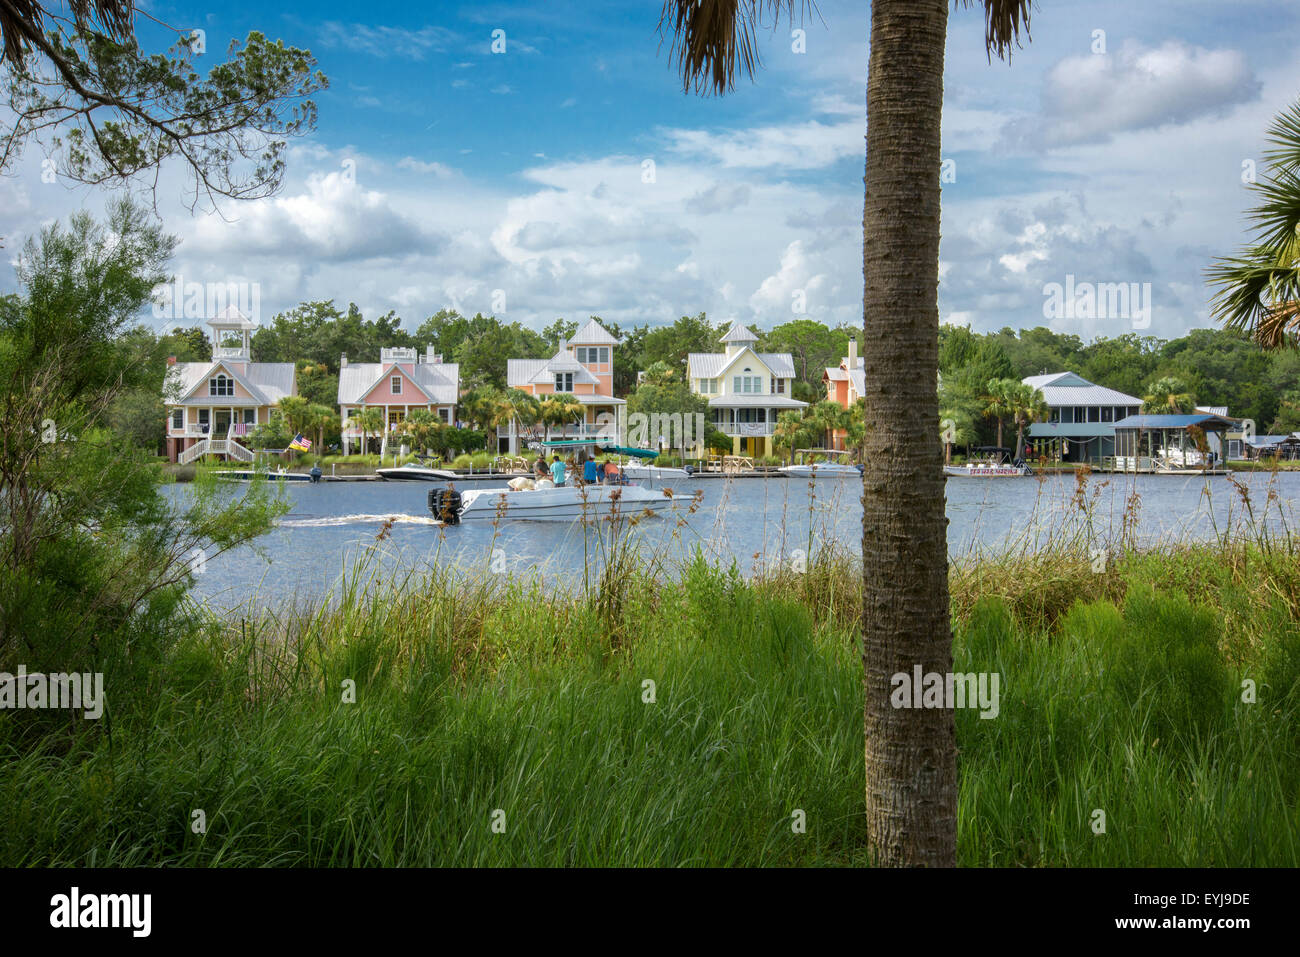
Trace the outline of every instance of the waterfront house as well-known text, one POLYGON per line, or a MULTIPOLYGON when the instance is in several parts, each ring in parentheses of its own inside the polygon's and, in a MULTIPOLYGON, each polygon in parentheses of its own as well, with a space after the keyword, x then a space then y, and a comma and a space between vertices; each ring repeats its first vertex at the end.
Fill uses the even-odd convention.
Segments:
POLYGON ((1115 454, 1115 423, 1140 413, 1142 402, 1140 398, 1095 384, 1069 371, 1023 378, 1023 382, 1041 391, 1050 410, 1049 420, 1028 426, 1026 458, 1042 456, 1065 462, 1098 462, 1115 454))
POLYGON ((384 430, 381 436, 381 454, 386 451, 387 435, 415 409, 427 409, 448 425, 454 424, 456 404, 459 396, 459 368, 457 363, 447 363, 429 346, 423 354, 414 348, 381 348, 378 363, 351 363, 345 354, 340 359, 338 398, 341 417, 343 454, 351 454, 351 444, 364 442, 365 436, 355 417, 368 408, 377 408, 383 411, 384 430))
POLYGON ((688 355, 688 378, 692 391, 708 401, 710 423, 717 429, 733 439, 733 455, 773 456, 773 437, 778 415, 783 411, 806 408, 807 403, 792 398, 795 371, 791 353, 759 353, 754 349, 759 337, 743 325, 737 322, 721 339, 723 353, 693 353, 688 355))
MULTIPOLYGON (((622 444, 622 438, 626 433, 625 400, 613 395, 613 376, 615 352, 621 342, 592 318, 566 342, 561 342, 558 351, 548 359, 509 359, 507 363, 507 386, 524 392, 540 400, 559 394, 573 395, 582 410, 572 423, 548 426, 547 438, 582 438, 601 437, 614 444, 622 444)), ((497 447, 499 452, 513 455, 520 452, 522 425, 513 420, 497 429, 497 447)))
POLYGON ((251 361, 250 338, 257 325, 231 305, 206 323, 212 330, 213 347, 211 361, 179 363, 171 358, 164 382, 163 402, 166 414, 166 449, 169 460, 184 464, 209 453, 238 461, 252 461, 253 455, 246 442, 253 429, 269 421, 273 407, 285 396, 297 395, 294 363, 260 363, 251 361))
MULTIPOLYGON (((848 355, 840 359, 839 367, 825 367, 822 380, 826 390, 827 400, 835 402, 847 410, 865 393, 865 372, 863 359, 857 355, 857 346, 856 339, 850 335, 848 343, 848 355)), ((838 429, 833 432, 833 448, 844 450, 847 434, 846 430, 838 429)))

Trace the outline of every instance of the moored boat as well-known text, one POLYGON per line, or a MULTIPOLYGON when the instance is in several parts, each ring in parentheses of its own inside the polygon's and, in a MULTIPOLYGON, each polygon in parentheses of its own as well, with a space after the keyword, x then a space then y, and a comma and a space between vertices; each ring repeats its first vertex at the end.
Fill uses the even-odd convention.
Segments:
POLYGON ((945 475, 956 477, 991 478, 1003 478, 1031 476, 1034 472, 1023 460, 1017 459, 1013 461, 1011 450, 1003 447, 974 447, 970 452, 982 457, 969 461, 962 466, 946 465, 942 467, 945 475))
POLYGON ((446 470, 432 468, 412 462, 400 467, 393 467, 377 468, 376 473, 380 478, 390 481, 411 481, 444 482, 461 478, 457 473, 446 470))

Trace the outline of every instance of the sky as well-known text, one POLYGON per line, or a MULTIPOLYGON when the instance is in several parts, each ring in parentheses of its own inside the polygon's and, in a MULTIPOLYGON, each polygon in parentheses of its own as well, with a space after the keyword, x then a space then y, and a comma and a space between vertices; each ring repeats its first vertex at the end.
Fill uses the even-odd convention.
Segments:
MULTIPOLYGON (((157 200, 164 227, 181 239, 172 267, 181 281, 256 287, 258 322, 307 299, 354 303, 370 318, 394 309, 410 331, 442 307, 491 314, 541 329, 558 317, 659 325, 696 312, 765 329, 797 317, 861 326, 862 183, 870 3, 820 0, 815 15, 761 34, 762 70, 724 98, 686 95, 657 29, 660 4, 647 0, 527 3, 339 4, 170 3, 148 0, 147 17, 178 29, 206 31, 201 68, 220 61, 230 40, 256 30, 312 51, 331 86, 319 95, 318 129, 290 143, 285 187, 275 197, 191 212, 183 201, 184 171, 165 170, 157 200)), ((940 319, 983 332, 1043 325, 1085 339, 1134 333, 1172 338, 1212 324, 1203 269, 1245 242, 1251 164, 1259 164, 1267 126, 1300 95, 1300 5, 1291 0, 1061 0, 1036 7, 1030 40, 1005 63, 985 56, 980 12, 956 8, 950 18, 945 84, 940 319), (1130 313, 1052 309, 1051 284, 1136 283, 1130 313)), ((13 258, 25 237, 80 208, 102 212, 106 192, 41 181, 41 147, 33 143, 0 183, 0 290, 14 290, 13 258)), ((137 28, 145 48, 167 45, 160 27, 143 18, 137 28)))

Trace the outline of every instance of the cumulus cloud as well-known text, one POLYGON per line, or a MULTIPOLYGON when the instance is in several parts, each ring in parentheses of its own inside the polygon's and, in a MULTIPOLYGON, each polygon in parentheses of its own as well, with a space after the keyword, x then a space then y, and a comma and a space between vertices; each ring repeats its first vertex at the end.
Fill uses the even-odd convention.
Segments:
POLYGON ((1044 148, 1110 142, 1117 134, 1189 123, 1200 118, 1224 115, 1237 105, 1257 99, 1262 88, 1241 51, 1229 49, 1209 50, 1172 40, 1154 48, 1130 42, 1114 54, 1087 54, 1063 58, 1045 76, 1040 115, 1013 121, 1003 128, 1003 141, 1019 147, 1044 148))
POLYGON ((700 213, 707 214, 730 212, 748 202, 751 194, 749 186, 743 183, 735 184, 727 184, 719 183, 697 193, 688 200, 688 208, 700 213))
POLYGON ((777 272, 765 278, 750 298, 750 305, 757 316, 780 322, 793 317, 792 307, 797 306, 796 295, 801 293, 805 307, 794 311, 802 316, 813 310, 814 294, 823 288, 827 280, 826 274, 815 272, 815 267, 801 240, 795 240, 788 244, 782 254, 777 272))

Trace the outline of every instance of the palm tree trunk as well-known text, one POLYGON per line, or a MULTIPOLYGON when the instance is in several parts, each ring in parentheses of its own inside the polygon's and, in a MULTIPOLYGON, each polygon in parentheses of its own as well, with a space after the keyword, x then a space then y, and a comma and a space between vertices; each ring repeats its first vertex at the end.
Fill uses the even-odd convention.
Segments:
POLYGON ((896 709, 891 705, 892 675, 912 675, 914 666, 945 675, 952 670, 944 497, 937 389, 938 315, 937 298, 940 221, 941 110, 948 0, 873 0, 871 14, 864 222, 864 351, 866 374, 866 461, 863 495, 863 632, 866 805, 870 845, 877 863, 892 866, 951 866, 955 864, 957 785, 954 716, 947 708, 896 709))

